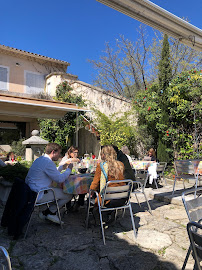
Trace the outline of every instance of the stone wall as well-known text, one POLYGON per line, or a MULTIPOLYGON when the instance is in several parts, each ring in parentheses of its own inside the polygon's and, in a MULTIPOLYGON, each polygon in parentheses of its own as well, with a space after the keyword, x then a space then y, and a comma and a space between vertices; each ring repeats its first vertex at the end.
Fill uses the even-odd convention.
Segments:
POLYGON ((85 130, 85 128, 81 128, 78 133, 78 139, 79 153, 80 155, 84 155, 86 153, 91 153, 95 155, 96 155, 97 158, 99 153, 100 147, 100 142, 97 138, 95 134, 88 132, 90 131, 85 130))
POLYGON ((130 101, 123 97, 117 95, 113 93, 108 92, 100 88, 86 83, 81 81, 77 80, 77 76, 71 74, 65 73, 56 72, 49 74, 46 78, 46 93, 50 94, 51 96, 55 96, 56 89, 57 85, 64 81, 68 81, 69 85, 72 87, 73 91, 76 95, 81 95, 85 101, 88 109, 95 108, 99 110, 109 116, 110 114, 117 113, 122 113, 131 110, 131 105, 130 101))
POLYGON ((125 98, 119 96, 108 92, 100 88, 91 85, 81 81, 73 81, 69 83, 71 84, 70 85, 73 89, 74 93, 78 95, 82 95, 83 99, 86 100, 87 105, 88 109, 95 108, 106 114, 108 117, 110 114, 117 113, 122 113, 130 110, 131 109, 131 105, 130 101, 125 98))

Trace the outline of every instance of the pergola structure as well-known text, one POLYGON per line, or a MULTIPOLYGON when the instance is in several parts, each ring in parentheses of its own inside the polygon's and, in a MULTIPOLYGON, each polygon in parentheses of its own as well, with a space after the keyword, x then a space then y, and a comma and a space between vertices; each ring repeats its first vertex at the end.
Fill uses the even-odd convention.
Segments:
POLYGON ((106 5, 139 21, 152 27, 177 39, 184 44, 193 48, 198 51, 202 51, 202 30, 194 26, 182 19, 176 16, 148 0, 97 0, 97 1, 106 5))

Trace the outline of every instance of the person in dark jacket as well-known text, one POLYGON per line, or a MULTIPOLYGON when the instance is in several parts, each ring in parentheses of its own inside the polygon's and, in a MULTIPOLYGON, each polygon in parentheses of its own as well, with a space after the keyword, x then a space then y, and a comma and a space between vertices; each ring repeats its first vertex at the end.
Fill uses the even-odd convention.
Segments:
POLYGON ((113 145, 112 145, 117 154, 117 160, 122 162, 124 165, 124 178, 126 179, 130 179, 134 181, 136 180, 135 177, 134 171, 133 170, 126 155, 120 150, 119 150, 117 146, 113 145))
POLYGON ((154 149, 153 148, 149 149, 148 154, 148 155, 151 159, 151 161, 156 161, 156 154, 154 149))
POLYGON ((37 193, 31 190, 24 180, 21 179, 16 177, 4 209, 3 215, 1 221, 1 226, 6 228, 7 227, 9 235, 14 236, 13 240, 17 240, 21 235, 23 231, 23 228, 28 221, 32 212, 34 208, 35 198, 36 200, 37 193))

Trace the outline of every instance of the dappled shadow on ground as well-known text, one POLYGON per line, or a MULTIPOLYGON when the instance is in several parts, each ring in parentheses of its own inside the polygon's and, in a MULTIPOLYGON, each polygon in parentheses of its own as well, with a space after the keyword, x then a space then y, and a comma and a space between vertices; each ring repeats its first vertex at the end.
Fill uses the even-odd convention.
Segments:
MULTIPOLYGON (((97 219, 97 226, 92 226, 86 230, 85 223, 86 209, 80 209, 79 212, 65 214, 63 219, 65 223, 63 229, 58 226, 47 221, 43 221, 38 218, 38 211, 34 213, 27 239, 25 240, 21 239, 17 241, 13 241, 9 239, 5 230, 1 230, 1 236, 0 244, 6 247, 10 252, 13 269, 22 269, 26 270, 30 269, 55 270, 65 270, 69 269, 74 270, 92 269, 115 270, 128 270, 132 269, 141 270, 158 270, 163 269, 174 270, 179 269, 171 261, 166 261, 163 257, 157 256, 158 251, 152 251, 141 248, 135 241, 133 233, 131 230, 132 226, 129 213, 127 211, 123 220, 120 214, 117 221, 114 225, 105 229, 106 239, 106 246, 103 245, 101 232, 99 224, 99 219, 97 219)), ((133 210, 134 214, 145 211, 146 206, 144 201, 139 208, 137 203, 132 203, 133 210)), ((151 205, 153 210, 158 209, 163 203, 150 200, 151 205)), ((136 228, 139 228, 141 219, 140 217, 134 216, 136 228)), ((2 210, 1 208, 0 219, 2 215, 2 210)))

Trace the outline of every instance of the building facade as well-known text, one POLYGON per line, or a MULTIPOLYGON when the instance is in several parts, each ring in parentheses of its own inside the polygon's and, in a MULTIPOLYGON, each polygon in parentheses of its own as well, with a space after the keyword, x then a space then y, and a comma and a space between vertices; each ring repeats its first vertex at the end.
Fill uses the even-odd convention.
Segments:
MULTIPOLYGON (((20 137, 28 138, 33 129, 38 129, 37 118, 51 118, 55 114, 50 112, 50 107, 54 110, 58 111, 63 109, 67 111, 77 111, 72 107, 64 109, 65 104, 51 104, 51 101, 42 104, 41 101, 37 101, 33 99, 43 95, 51 97, 55 96, 56 90, 56 86, 63 81, 67 81, 72 88, 74 93, 81 96, 86 101, 87 109, 95 108, 109 116, 111 113, 122 113, 130 109, 130 101, 99 88, 78 80, 78 76, 66 73, 70 64, 67 62, 9 47, 0 44, 0 100, 1 104, 0 115, 0 145, 6 144, 6 139, 5 132, 16 135, 11 139, 16 140, 20 137), (40 107, 36 107, 36 102, 40 103, 40 107), (21 125, 20 134, 16 131, 18 130, 21 125)), ((89 134, 85 131, 80 131, 82 138, 79 138, 79 144, 85 143, 89 134)), ((91 150, 84 147, 82 151, 93 152, 97 152, 98 145, 91 150)))

